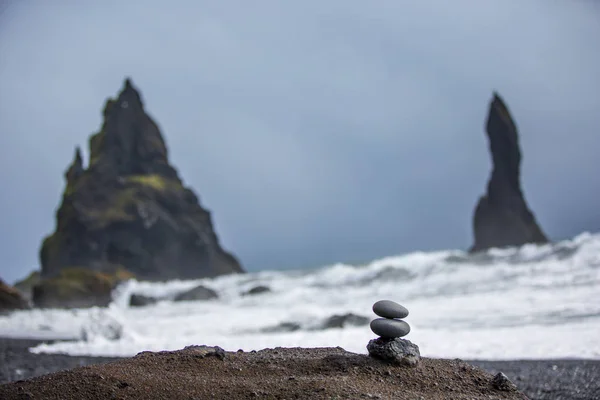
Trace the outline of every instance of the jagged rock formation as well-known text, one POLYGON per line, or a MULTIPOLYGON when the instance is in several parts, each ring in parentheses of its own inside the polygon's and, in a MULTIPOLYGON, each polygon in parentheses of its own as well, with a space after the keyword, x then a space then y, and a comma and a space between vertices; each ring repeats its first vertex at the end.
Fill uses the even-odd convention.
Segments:
POLYGON ((40 252, 42 285, 50 278, 59 278, 63 269, 75 267, 112 275, 121 267, 142 280, 193 279, 243 271, 235 257, 222 249, 213 228, 210 212, 200 206, 197 196, 183 185, 176 171, 169 163, 166 145, 157 125, 146 113, 139 93, 128 78, 118 97, 107 101, 103 112, 104 120, 101 130, 89 138, 90 162, 86 169, 79 148, 75 151, 74 160, 65 173, 66 185, 61 204, 56 214, 56 231, 44 239, 40 252))
POLYGON ((495 91, 490 104, 486 130, 489 141, 493 164, 492 174, 488 182, 486 195, 480 198, 474 214, 473 225, 475 242, 470 251, 472 252, 497 247, 519 246, 528 243, 546 243, 548 240, 536 221, 534 215, 527 206, 521 189, 520 176, 521 153, 518 141, 518 131, 506 105, 495 91))

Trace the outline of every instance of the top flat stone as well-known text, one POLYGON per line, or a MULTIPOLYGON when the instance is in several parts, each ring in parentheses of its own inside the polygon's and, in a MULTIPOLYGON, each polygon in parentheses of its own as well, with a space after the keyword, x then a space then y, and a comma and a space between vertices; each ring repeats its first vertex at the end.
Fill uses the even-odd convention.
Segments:
POLYGON ((381 300, 374 303, 373 308, 373 312, 377 315, 381 317, 388 318, 404 318, 408 316, 409 312, 406 308, 399 304, 393 301, 389 300, 381 300))

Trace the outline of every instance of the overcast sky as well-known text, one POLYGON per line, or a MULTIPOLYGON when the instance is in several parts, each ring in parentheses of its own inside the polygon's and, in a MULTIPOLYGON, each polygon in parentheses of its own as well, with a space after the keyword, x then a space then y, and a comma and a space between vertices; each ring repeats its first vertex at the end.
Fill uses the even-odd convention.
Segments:
POLYGON ((340 261, 361 261, 410 251, 469 247, 472 242, 471 218, 477 199, 484 191, 491 167, 483 126, 493 89, 500 91, 520 128, 523 154, 522 174, 526 199, 548 236, 557 240, 600 228, 599 194, 600 190, 600 5, 594 1, 503 0, 371 1, 358 0, 300 1, 255 1, 143 0, 82 2, 59 0, 0 0, 0 277, 10 282, 37 268, 41 239, 55 228, 54 214, 64 188, 63 174, 78 144, 87 153, 87 137, 100 128, 103 103, 119 91, 127 75, 141 91, 148 112, 158 122, 169 148, 171 161, 212 214, 222 245, 236 254, 248 270, 314 266, 340 261))

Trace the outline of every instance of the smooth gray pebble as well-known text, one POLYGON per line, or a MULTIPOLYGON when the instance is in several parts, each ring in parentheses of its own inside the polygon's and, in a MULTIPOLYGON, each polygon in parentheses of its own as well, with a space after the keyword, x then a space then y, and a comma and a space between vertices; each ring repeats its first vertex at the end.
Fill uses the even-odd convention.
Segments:
POLYGON ((370 326, 371 330, 376 334, 382 337, 387 338, 396 338, 406 336, 410 331, 410 327, 408 323, 402 320, 391 319, 385 318, 378 318, 371 321, 370 326))
POLYGON ((389 300, 380 300, 373 304, 372 308, 374 313, 380 317, 389 318, 404 318, 408 316, 409 312, 405 307, 393 301, 389 300))

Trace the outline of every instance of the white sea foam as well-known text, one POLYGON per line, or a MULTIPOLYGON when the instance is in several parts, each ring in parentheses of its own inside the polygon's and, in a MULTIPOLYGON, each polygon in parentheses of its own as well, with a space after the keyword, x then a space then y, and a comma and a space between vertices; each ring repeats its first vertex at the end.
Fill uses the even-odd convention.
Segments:
POLYGON ((600 241, 600 234, 585 233, 572 240, 550 245, 494 250, 473 256, 460 251, 419 252, 377 260, 362 266, 339 264, 308 271, 267 271, 202 280, 159 283, 131 281, 116 289, 111 307, 76 310, 36 310, 16 312, 0 318, 0 336, 77 339, 36 346, 32 351, 86 355, 133 355, 141 351, 176 349, 192 344, 218 345, 228 350, 256 350, 268 347, 309 347, 340 346, 350 351, 366 353, 366 343, 374 337, 367 325, 319 330, 318 325, 333 315, 352 313, 372 318, 371 305, 378 299, 391 299, 400 302, 411 311, 407 319, 413 329, 406 338, 419 345, 423 356, 475 359, 511 359, 576 357, 600 359, 600 241), (175 303, 170 300, 174 295, 202 283, 220 293, 217 300, 175 303), (166 299, 148 307, 129 308, 128 301, 133 293, 166 299), (290 321, 300 326, 297 331, 265 333, 264 330, 290 321), (268 285, 273 292, 243 297, 243 292, 256 285, 268 285))

